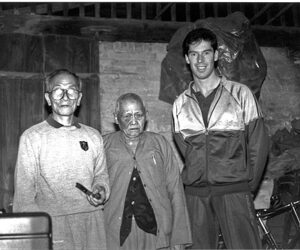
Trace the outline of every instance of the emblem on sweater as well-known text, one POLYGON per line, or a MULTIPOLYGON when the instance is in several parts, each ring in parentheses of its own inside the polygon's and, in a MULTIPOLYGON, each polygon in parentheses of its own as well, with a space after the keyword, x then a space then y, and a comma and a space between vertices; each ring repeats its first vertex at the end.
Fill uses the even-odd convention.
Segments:
POLYGON ((89 147, 88 148, 88 143, 85 141, 79 141, 81 148, 85 151, 87 151, 89 147))

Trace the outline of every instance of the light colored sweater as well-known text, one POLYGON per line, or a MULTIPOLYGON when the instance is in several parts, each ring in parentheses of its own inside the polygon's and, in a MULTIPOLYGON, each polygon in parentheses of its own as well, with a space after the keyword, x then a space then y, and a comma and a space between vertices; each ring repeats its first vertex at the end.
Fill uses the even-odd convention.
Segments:
POLYGON ((18 156, 15 171, 15 191, 13 205, 13 211, 18 212, 41 211, 46 212, 53 216, 64 215, 93 211, 100 209, 100 207, 93 207, 88 201, 85 194, 75 187, 77 181, 91 190, 95 184, 99 184, 105 187, 108 199, 110 190, 102 137, 97 130, 85 125, 79 123, 80 127, 72 126, 69 127, 63 126, 56 128, 50 125, 46 120, 33 126, 25 131, 20 138, 18 156), (83 147, 87 144, 88 148, 83 147))

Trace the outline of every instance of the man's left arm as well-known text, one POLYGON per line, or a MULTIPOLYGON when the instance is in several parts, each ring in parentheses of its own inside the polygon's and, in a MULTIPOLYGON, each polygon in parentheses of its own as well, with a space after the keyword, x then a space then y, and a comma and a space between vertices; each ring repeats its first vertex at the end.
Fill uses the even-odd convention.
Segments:
POLYGON ((259 185, 265 168, 269 151, 269 138, 268 134, 267 129, 264 122, 263 116, 258 103, 254 95, 249 90, 248 97, 245 102, 246 103, 245 108, 246 131, 247 147, 247 160, 246 158, 247 166, 249 167, 252 174, 251 178, 249 181, 249 185, 252 192, 255 192, 259 185))
POLYGON ((173 221, 172 221, 171 246, 175 249, 180 249, 184 246, 192 244, 191 233, 189 217, 187 209, 184 191, 183 185, 180 174, 180 171, 177 159, 170 144, 165 140, 166 144, 165 149, 165 157, 166 181, 167 190, 171 204, 172 208, 172 215, 173 221))
POLYGON ((249 185, 252 192, 255 192, 259 185, 265 168, 268 155, 269 151, 269 139, 267 131, 262 117, 255 120, 250 122, 248 126, 248 150, 247 155, 248 157, 247 161, 250 168, 253 172, 253 177, 251 181, 250 179, 249 185))

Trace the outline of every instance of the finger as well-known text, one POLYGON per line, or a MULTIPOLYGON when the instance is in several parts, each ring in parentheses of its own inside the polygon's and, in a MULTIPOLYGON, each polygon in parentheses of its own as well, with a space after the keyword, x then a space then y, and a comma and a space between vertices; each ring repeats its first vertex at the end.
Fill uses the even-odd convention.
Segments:
POLYGON ((104 203, 104 199, 101 195, 100 199, 97 199, 92 196, 91 195, 91 200, 93 203, 93 205, 97 206, 103 204, 104 203))
POLYGON ((94 198, 98 200, 100 200, 102 198, 102 194, 100 193, 95 193, 91 196, 94 198))
POLYGON ((107 191, 103 190, 99 192, 101 193, 100 194, 104 201, 106 200, 106 192, 107 191))

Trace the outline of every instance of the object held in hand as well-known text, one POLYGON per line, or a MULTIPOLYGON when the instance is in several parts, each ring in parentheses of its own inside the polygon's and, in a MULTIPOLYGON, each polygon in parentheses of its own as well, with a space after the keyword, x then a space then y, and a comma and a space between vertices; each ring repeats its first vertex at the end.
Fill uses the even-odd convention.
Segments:
POLYGON ((89 190, 81 184, 80 183, 76 183, 76 187, 86 194, 93 197, 97 199, 100 199, 101 197, 101 195, 99 193, 95 194, 94 194, 89 190))

